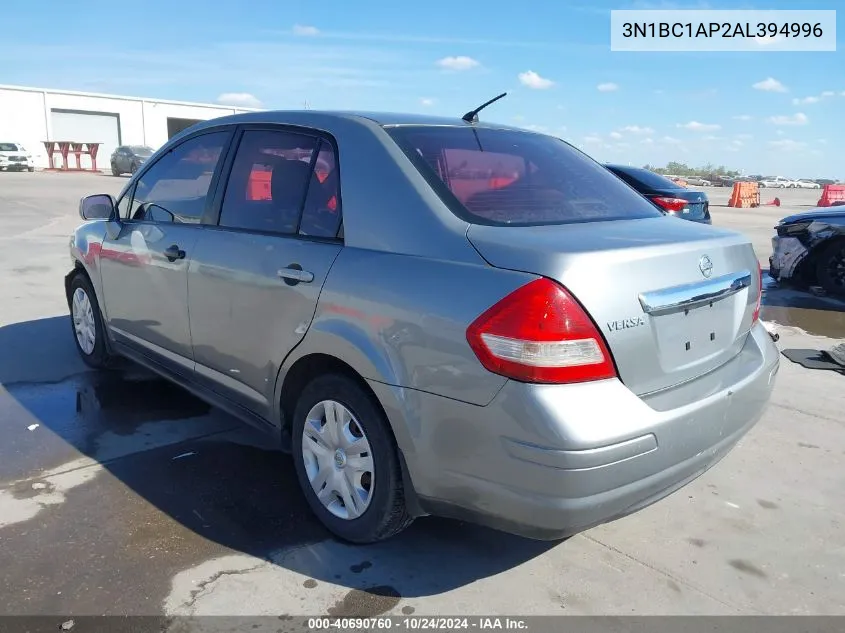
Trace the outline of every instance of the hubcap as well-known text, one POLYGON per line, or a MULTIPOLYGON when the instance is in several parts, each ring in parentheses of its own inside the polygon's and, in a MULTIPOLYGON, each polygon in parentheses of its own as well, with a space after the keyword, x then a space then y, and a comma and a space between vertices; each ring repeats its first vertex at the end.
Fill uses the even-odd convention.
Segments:
POLYGON ((313 490, 324 507, 334 515, 342 519, 351 520, 360 517, 369 506, 374 488, 374 465, 370 446, 367 438, 355 417, 344 405, 332 400, 326 400, 315 405, 307 415, 302 438, 302 453, 306 473, 313 490))
POLYGON ((96 329, 92 304, 86 292, 81 288, 77 288, 74 292, 72 300, 72 314, 74 329, 77 341, 81 350, 87 355, 92 354, 96 343, 96 329))

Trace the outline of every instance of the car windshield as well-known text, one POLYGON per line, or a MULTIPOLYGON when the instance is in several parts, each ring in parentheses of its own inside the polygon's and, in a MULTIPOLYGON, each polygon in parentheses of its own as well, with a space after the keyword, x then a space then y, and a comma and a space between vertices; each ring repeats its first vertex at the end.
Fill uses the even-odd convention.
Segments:
POLYGON ((11 152, 18 151, 18 148, 16 144, 12 143, 0 143, 0 151, 7 152, 11 152))
POLYGON ((565 142, 549 136, 514 130, 442 126, 398 126, 385 128, 453 212, 469 223, 493 225, 539 225, 661 217, 661 212, 599 164, 565 142))
POLYGON ((141 157, 148 157, 152 155, 154 151, 150 148, 145 146, 130 146, 129 149, 134 155, 141 157))
POLYGON ((624 180, 634 186, 641 185, 651 189, 676 190, 684 189, 675 182, 661 175, 646 169, 621 167, 611 165, 607 167, 624 180))

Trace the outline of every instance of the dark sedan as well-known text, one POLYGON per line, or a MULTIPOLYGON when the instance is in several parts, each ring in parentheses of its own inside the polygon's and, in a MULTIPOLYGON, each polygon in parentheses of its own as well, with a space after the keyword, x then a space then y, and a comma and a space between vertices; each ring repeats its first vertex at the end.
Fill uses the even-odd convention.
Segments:
POLYGON ((821 285, 829 294, 845 298, 845 206, 830 208, 819 208, 785 217, 775 228, 777 234, 772 240, 773 253, 770 259, 770 276, 778 281, 789 280, 807 285, 821 285))
POLYGON ((672 181, 665 177, 646 169, 627 166, 609 164, 605 167, 649 200, 664 212, 674 215, 680 218, 706 224, 711 224, 711 217, 709 211, 709 201, 706 193, 688 189, 672 181))
POLYGON ((118 176, 124 173, 134 174, 137 170, 155 151, 151 148, 146 146, 132 145, 118 146, 111 156, 110 161, 111 171, 114 176, 118 176))

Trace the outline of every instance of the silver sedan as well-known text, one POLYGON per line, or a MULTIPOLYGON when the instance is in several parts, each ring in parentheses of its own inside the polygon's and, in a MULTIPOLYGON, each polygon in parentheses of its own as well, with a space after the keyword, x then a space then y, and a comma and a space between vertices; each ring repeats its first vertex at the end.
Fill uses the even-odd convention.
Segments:
POLYGON ((430 514, 462 518, 541 540, 562 538, 635 511, 682 487, 719 461, 763 414, 778 368, 778 352, 759 319, 762 286, 759 265, 747 237, 733 232, 668 217, 593 160, 558 138, 472 120, 306 111, 248 113, 201 123, 175 137, 145 162, 117 198, 96 194, 80 201, 82 223, 72 236, 66 290, 78 352, 89 365, 106 371, 117 356, 130 358, 260 429, 292 454, 299 483, 313 512, 335 535, 353 542, 372 542, 395 535, 417 517, 430 514))

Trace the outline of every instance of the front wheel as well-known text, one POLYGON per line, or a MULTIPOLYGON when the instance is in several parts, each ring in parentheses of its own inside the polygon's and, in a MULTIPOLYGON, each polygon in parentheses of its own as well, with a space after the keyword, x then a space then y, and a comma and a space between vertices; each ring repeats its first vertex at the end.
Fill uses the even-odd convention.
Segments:
POLYGON ((71 314, 71 324, 77 349, 83 361, 89 366, 96 369, 103 369, 109 366, 112 360, 108 350, 105 338, 105 330, 101 314, 95 293, 88 278, 82 273, 77 273, 70 284, 69 299, 71 314))
POLYGON ((387 419, 371 395, 353 380, 341 374, 330 374, 315 379, 301 392, 293 418, 293 457, 298 480, 310 507, 320 521, 339 538, 354 543, 371 543, 387 539, 405 529, 413 521, 406 509, 402 475, 394 438, 387 419))
POLYGON ((845 240, 840 239, 824 247, 817 260, 816 271, 818 281, 827 293, 840 297, 845 297, 845 240))

